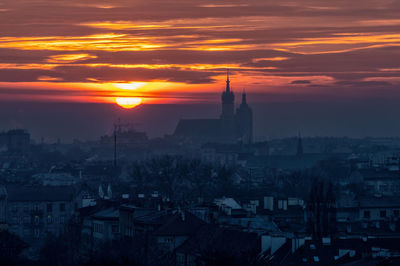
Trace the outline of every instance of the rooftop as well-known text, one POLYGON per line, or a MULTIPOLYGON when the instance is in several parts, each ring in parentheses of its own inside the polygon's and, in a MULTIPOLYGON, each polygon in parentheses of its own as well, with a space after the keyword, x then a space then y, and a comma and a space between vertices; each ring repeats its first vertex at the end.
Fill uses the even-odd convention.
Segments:
POLYGON ((155 233, 155 235, 162 236, 162 235, 169 236, 171 235, 176 236, 191 235, 196 232, 198 228, 206 223, 192 214, 188 212, 178 212, 170 217, 163 226, 160 227, 155 233))

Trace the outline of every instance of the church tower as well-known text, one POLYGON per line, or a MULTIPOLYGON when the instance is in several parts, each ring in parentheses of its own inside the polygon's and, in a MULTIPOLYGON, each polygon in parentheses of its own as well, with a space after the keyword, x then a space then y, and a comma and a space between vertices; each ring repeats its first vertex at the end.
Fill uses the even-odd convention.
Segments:
POLYGON ((236 131, 238 139, 240 139, 243 143, 248 144, 252 143, 253 139, 253 118, 252 109, 248 106, 245 92, 243 92, 242 97, 242 102, 239 108, 237 109, 236 114, 235 121, 236 119, 236 131))
POLYGON ((298 137, 297 148, 296 154, 299 158, 300 157, 303 155, 303 149, 302 138, 300 133, 299 131, 298 137))
POLYGON ((222 105, 221 122, 223 138, 228 141, 233 139, 235 134, 234 117, 234 94, 231 90, 230 85, 229 74, 229 70, 227 71, 226 88, 221 95, 222 105))
POLYGON ((234 114, 234 94, 231 90, 230 86, 229 73, 229 69, 227 72, 226 88, 224 92, 223 92, 221 96, 222 104, 222 110, 221 119, 224 120, 233 120, 234 114))

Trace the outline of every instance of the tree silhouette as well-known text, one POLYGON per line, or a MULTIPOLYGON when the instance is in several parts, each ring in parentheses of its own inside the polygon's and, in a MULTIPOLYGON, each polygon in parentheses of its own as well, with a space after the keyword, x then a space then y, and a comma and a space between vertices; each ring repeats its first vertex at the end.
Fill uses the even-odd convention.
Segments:
POLYGON ((315 178, 312 184, 307 205, 307 210, 308 228, 314 239, 319 240, 325 236, 333 236, 336 231, 336 213, 335 198, 333 190, 333 187, 331 183, 328 184, 328 188, 325 190, 324 188, 326 187, 323 182, 316 178, 315 178))

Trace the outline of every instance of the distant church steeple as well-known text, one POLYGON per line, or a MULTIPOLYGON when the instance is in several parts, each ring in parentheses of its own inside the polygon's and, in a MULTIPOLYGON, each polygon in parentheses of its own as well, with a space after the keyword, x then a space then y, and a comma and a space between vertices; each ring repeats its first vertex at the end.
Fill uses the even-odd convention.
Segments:
POLYGON ((173 135, 181 139, 190 139, 200 143, 212 142, 239 143, 247 145, 252 143, 253 139, 253 115, 251 107, 248 105, 246 92, 243 89, 242 100, 235 113, 235 96, 230 85, 230 72, 227 68, 226 75, 226 87, 222 88, 221 97, 221 114, 219 119, 203 119, 201 120, 189 119, 180 120, 173 135))
POLYGON ((242 105, 247 105, 246 94, 245 90, 243 90, 242 97, 242 105))
POLYGON ((223 92, 221 96, 222 104, 222 111, 221 118, 230 120, 233 119, 234 113, 234 94, 231 90, 230 85, 229 74, 229 70, 227 70, 226 88, 224 92, 223 92))
POLYGON ((235 117, 236 119, 237 134, 240 139, 244 144, 248 144, 252 143, 253 139, 253 121, 252 110, 247 104, 246 94, 244 90, 243 89, 242 97, 242 101, 238 109, 237 109, 235 117))
POLYGON ((234 94, 231 89, 230 85, 229 74, 229 70, 227 70, 226 85, 226 87, 221 96, 222 105, 221 122, 222 129, 222 133, 225 139, 234 139, 235 132, 234 119, 234 94))
POLYGON ((226 92, 229 92, 230 90, 230 86, 229 73, 229 69, 227 69, 227 73, 226 86, 226 92))
POLYGON ((297 150, 296 155, 298 156, 302 156, 303 154, 303 149, 302 140, 300 132, 299 131, 298 137, 297 150))

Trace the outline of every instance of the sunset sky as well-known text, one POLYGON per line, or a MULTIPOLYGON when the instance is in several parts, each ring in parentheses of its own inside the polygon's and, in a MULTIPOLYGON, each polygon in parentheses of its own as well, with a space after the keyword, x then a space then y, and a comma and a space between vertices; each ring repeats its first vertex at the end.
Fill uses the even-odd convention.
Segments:
POLYGON ((387 98, 399 97, 400 69, 400 1, 379 0, 327 1, 299 0, 295 1, 239 0, 232 1, 170 0, 56 0, 1 0, 0 5, 0 100, 12 100, 82 102, 115 102, 117 97, 140 97, 144 103, 208 102, 220 100, 214 95, 223 89, 226 69, 230 68, 233 89, 240 92, 245 89, 255 101, 312 100, 342 98, 346 99, 387 98))

